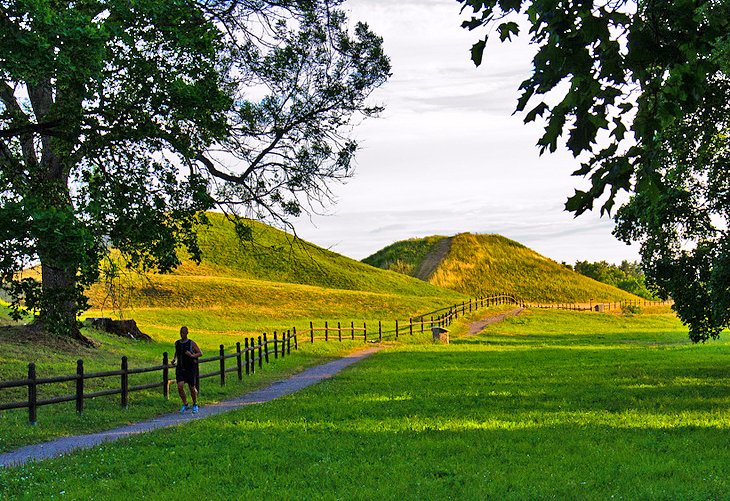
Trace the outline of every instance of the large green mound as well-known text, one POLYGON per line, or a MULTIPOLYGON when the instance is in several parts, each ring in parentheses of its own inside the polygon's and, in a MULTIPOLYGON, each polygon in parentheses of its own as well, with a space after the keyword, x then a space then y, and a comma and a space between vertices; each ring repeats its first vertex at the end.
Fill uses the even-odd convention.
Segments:
POLYGON ((486 295, 498 292, 506 292, 531 302, 587 302, 592 299, 596 301, 618 301, 637 297, 579 274, 519 243, 498 235, 478 235, 465 233, 452 237, 430 237, 397 242, 362 260, 370 265, 403 273, 426 280, 433 285, 451 289, 472 296, 486 295))
MULTIPOLYGON (((127 277, 125 291, 118 287, 119 296, 124 292, 126 305, 148 307, 212 307, 216 305, 235 305, 242 308, 259 303, 271 303, 272 297, 286 295, 289 306, 308 301, 308 296, 321 298, 322 292, 301 288, 306 286, 333 291, 355 291, 365 295, 361 300, 365 302, 372 301, 372 294, 418 298, 450 302, 464 299, 461 295, 405 275, 376 268, 319 247, 272 227, 252 221, 245 221, 251 230, 251 241, 240 241, 233 224, 219 213, 209 213, 210 225, 199 229, 199 239, 202 252, 202 262, 197 264, 188 259, 171 275, 149 275, 145 277, 127 277)), ((111 302, 109 285, 99 284, 90 291, 91 302, 97 308, 103 305, 108 308, 111 302)))
POLYGON ((233 225, 222 214, 210 213, 211 226, 201 228, 199 235, 203 256, 202 267, 188 262, 177 271, 177 275, 213 275, 317 286, 326 288, 414 295, 442 295, 444 291, 407 276, 372 267, 300 239, 295 239, 292 235, 267 225, 249 220, 245 221, 252 231, 252 241, 241 241, 237 236, 233 225))

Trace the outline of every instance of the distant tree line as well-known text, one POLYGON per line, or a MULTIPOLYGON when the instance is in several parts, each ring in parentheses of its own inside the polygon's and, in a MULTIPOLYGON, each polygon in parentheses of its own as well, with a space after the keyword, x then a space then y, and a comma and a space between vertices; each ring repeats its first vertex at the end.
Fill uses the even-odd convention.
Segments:
POLYGON ((576 272, 600 282, 613 286, 638 296, 651 300, 658 300, 659 298, 655 295, 647 284, 645 275, 638 262, 633 262, 625 260, 618 265, 602 261, 597 262, 581 261, 577 261, 573 268, 576 272))

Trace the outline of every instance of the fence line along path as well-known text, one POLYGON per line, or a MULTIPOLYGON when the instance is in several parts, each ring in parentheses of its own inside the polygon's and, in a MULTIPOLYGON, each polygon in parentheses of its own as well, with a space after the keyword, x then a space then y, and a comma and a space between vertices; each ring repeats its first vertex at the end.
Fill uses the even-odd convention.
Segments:
POLYGON ((345 368, 380 350, 382 347, 371 347, 346 356, 340 359, 310 368, 287 379, 278 381, 265 388, 223 402, 201 406, 198 415, 173 413, 137 423, 101 432, 85 435, 65 437, 48 442, 24 447, 7 453, 0 454, 0 468, 5 467, 21 466, 31 461, 38 461, 56 457, 80 449, 92 448, 103 443, 162 428, 170 427, 194 420, 232 411, 250 405, 264 403, 296 392, 333 376, 345 368))

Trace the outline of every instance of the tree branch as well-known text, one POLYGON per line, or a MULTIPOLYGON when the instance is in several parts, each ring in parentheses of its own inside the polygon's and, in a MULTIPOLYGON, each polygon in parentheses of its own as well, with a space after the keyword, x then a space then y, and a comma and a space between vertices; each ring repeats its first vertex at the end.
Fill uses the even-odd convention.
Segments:
POLYGON ((14 127, 7 129, 0 129, 0 138, 10 138, 35 133, 43 134, 44 135, 61 136, 61 134, 53 131, 53 129, 64 123, 62 119, 57 119, 51 121, 37 124, 31 123, 22 126, 14 127))
MULTIPOLYGON (((21 128, 30 122, 29 116, 22 110, 15 97, 13 88, 6 81, 0 81, 0 100, 10 112, 13 118, 11 123, 23 124, 21 128)), ((38 164, 37 156, 33 142, 32 134, 28 133, 19 134, 21 147, 24 159, 28 166, 34 166, 38 164)), ((0 136, 1 137, 14 137, 12 136, 0 136)))

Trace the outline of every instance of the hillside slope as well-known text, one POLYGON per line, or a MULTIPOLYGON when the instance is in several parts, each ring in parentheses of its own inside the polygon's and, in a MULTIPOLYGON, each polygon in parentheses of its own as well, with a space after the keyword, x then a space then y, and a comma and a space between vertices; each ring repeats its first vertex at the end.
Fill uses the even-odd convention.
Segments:
POLYGON ((415 275, 417 270, 423 270, 422 264, 445 240, 450 240, 449 250, 428 275, 425 279, 433 285, 448 288, 472 296, 486 295, 497 292, 508 292, 528 301, 539 302, 553 302, 618 301, 637 297, 579 274, 521 244, 498 235, 477 235, 466 233, 450 238, 444 237, 430 237, 423 239, 413 239, 394 243, 362 261, 371 265, 415 275))
MULTIPOLYGON (((233 225, 220 214, 209 213, 211 225, 200 229, 199 236, 203 259, 199 265, 186 259, 176 271, 169 275, 150 274, 143 276, 129 273, 115 280, 115 290, 102 282, 88 290, 92 306, 96 309, 113 309, 112 304, 121 302, 123 306, 161 308, 169 307, 200 308, 229 307, 244 310, 249 306, 261 314, 264 305, 268 304, 269 313, 276 315, 277 301, 285 298, 289 309, 300 309, 306 303, 315 301, 321 304, 329 296, 340 298, 335 303, 346 301, 354 305, 360 303, 382 303, 385 297, 393 298, 398 296, 423 299, 424 304, 461 301, 464 296, 451 290, 438 287, 405 275, 375 268, 301 240, 295 240, 292 235, 260 223, 249 221, 253 239, 249 242, 242 242, 238 239, 233 225), (335 291, 351 291, 361 295, 341 294, 335 291)), ((312 305, 304 310, 322 308, 312 305)))

